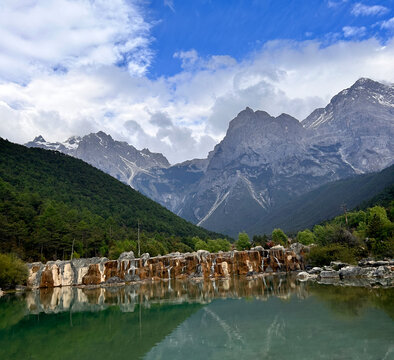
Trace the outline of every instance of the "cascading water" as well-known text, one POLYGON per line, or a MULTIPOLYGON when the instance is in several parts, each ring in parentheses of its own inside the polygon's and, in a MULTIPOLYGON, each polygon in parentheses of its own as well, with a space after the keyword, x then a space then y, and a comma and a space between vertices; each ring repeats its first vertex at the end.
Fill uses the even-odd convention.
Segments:
POLYGON ((216 262, 215 258, 212 262, 211 269, 211 276, 215 275, 214 274, 216 262))
POLYGON ((168 266, 167 268, 168 276, 168 280, 172 279, 171 278, 171 272, 172 266, 168 266))
POLYGON ((275 255, 274 258, 276 261, 279 267, 279 269, 281 269, 281 265, 279 261, 275 255))

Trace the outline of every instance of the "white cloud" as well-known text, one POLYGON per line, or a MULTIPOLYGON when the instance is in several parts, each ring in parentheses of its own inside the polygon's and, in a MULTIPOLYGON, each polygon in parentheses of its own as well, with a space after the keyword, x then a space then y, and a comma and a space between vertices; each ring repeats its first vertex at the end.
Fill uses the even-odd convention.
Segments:
POLYGON ((182 62, 182 70, 173 76, 151 79, 136 71, 116 66, 117 58, 128 53, 129 67, 139 69, 139 63, 132 57, 142 53, 149 64, 149 25, 145 23, 143 13, 130 2, 118 0, 107 2, 53 0, 52 2, 42 0, 25 2, 24 6, 30 6, 38 12, 37 25, 29 24, 26 29, 19 30, 17 25, 26 20, 13 3, 7 4, 9 16, 16 16, 17 21, 0 22, 0 31, 8 36, 0 37, 0 46, 7 51, 0 51, 0 136, 22 144, 41 134, 49 141, 63 140, 72 135, 81 135, 102 130, 139 148, 147 147, 152 151, 163 152, 172 163, 196 157, 204 157, 224 135, 230 120, 247 106, 267 111, 276 116, 284 112, 303 120, 315 107, 325 106, 331 97, 361 77, 394 82, 394 41, 390 40, 383 46, 375 39, 356 41, 342 41, 325 47, 317 41, 294 42, 290 41, 272 41, 240 61, 226 55, 200 56, 196 50, 185 50, 174 55, 182 62), (79 11, 86 10, 81 17, 74 18, 71 10, 66 11, 63 19, 49 21, 56 13, 51 4, 60 2, 68 6, 78 6, 79 11), (108 8, 101 27, 93 8, 94 4, 108 8), (136 31, 126 30, 127 36, 118 27, 133 25, 136 31), (109 3, 117 3, 120 7, 111 15, 109 3), (74 30, 81 37, 69 40, 63 33, 74 34, 74 30), (64 67, 65 71, 51 71, 54 66, 64 67), (5 38, 12 35, 17 40, 15 44, 5 38), (51 16, 41 9, 47 5, 51 16), (93 36, 83 36, 82 28, 93 36), (137 12, 130 18, 130 9, 137 12), (134 49, 130 53, 124 49, 134 49), (50 35, 53 27, 53 40, 50 35))
POLYGON ((373 5, 371 6, 360 3, 356 3, 353 7, 351 13, 356 16, 365 16, 378 15, 382 15, 386 14, 389 10, 387 7, 380 5, 373 5))
POLYGON ((348 26, 346 26, 342 28, 345 37, 361 37, 365 35, 366 33, 366 27, 362 26, 363 27, 348 26))
POLYGON ((151 61, 152 53, 149 48, 151 39, 149 35, 150 25, 144 21, 142 11, 135 3, 124 0, 95 0, 91 1, 79 0, 3 0, 0 6, 0 78, 10 80, 27 81, 38 73, 47 73, 56 70, 66 71, 75 67, 108 65, 120 62, 124 63, 133 74, 144 74, 151 61))
POLYGON ((391 18, 387 20, 382 22, 381 24, 381 28, 383 29, 394 30, 394 17, 391 18))

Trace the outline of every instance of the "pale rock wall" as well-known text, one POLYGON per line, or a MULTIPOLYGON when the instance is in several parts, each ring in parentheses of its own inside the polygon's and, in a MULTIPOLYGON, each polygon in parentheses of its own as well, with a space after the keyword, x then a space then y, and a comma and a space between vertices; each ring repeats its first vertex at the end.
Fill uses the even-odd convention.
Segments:
POLYGON ((143 254, 141 258, 133 259, 129 254, 126 258, 121 256, 119 260, 109 260, 105 258, 75 259, 71 261, 52 261, 45 264, 37 263, 28 264, 29 271, 28 288, 42 288, 63 287, 73 285, 97 285, 105 283, 132 282, 142 280, 148 280, 198 278, 226 278, 230 276, 248 276, 266 272, 286 272, 304 269, 304 253, 307 249, 302 247, 296 251, 278 246, 267 251, 260 247, 248 251, 237 251, 212 253, 202 250, 192 253, 173 253, 165 256, 151 257, 147 254, 143 254))

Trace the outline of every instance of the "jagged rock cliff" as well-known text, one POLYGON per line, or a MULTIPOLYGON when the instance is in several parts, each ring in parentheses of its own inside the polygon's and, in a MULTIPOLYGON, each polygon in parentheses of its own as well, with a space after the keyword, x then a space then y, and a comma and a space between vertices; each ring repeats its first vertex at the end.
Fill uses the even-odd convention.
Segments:
POLYGON ((143 174, 138 175, 135 180, 139 190, 183 217, 206 228, 236 236, 239 231, 255 228, 257 223, 274 209, 299 196, 330 182, 359 174, 381 170, 394 163, 394 146, 391 140, 394 136, 394 86, 386 85, 367 79, 360 79, 351 87, 336 95, 325 109, 318 109, 302 122, 286 114, 274 117, 263 111, 257 111, 247 108, 231 121, 226 135, 205 160, 199 160, 203 166, 197 167, 191 173, 190 164, 178 164, 176 177, 170 167, 155 177, 149 177, 143 174), (182 182, 182 187, 178 186, 179 180, 184 178, 193 180, 182 182))

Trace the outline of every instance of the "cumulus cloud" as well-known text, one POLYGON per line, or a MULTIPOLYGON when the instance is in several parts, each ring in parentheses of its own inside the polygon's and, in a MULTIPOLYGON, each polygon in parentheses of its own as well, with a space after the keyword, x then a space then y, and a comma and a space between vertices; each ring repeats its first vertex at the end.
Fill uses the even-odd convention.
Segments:
POLYGON ((72 68, 108 65, 121 63, 129 69, 130 73, 140 75, 146 72, 152 57, 152 53, 149 47, 151 40, 149 34, 150 26, 144 19, 142 11, 135 3, 124 0, 95 0, 91 1, 79 0, 25 0, 21 1, 5 0, 1 3, 0 20, 0 78, 15 81, 27 81, 38 73, 65 72, 72 68))
POLYGON ((356 3, 353 7, 351 11, 352 14, 356 16, 365 16, 378 15, 382 15, 386 14, 389 10, 387 7, 380 5, 373 5, 371 6, 360 3, 356 3))
MULTIPOLYGON (((27 20, 24 14, 18 14, 14 26, 12 21, 3 22, 4 15, 0 12, 0 34, 12 34, 19 44, 8 46, 7 37, 0 37, 0 136, 23 144, 41 133, 49 141, 63 140, 72 135, 83 135, 101 130, 110 134, 116 139, 126 141, 138 148, 148 147, 151 151, 161 152, 173 163, 196 157, 204 157, 225 134, 229 121, 247 106, 267 111, 276 116, 284 112, 301 120, 317 107, 325 106, 332 96, 353 83, 361 76, 393 82, 394 41, 390 40, 383 46, 375 39, 340 41, 325 47, 319 41, 271 41, 240 61, 225 55, 201 56, 195 49, 186 49, 174 55, 182 63, 182 68, 176 75, 152 79, 144 74, 145 65, 138 72, 139 62, 132 59, 137 54, 149 54, 149 25, 144 23, 144 12, 130 1, 68 1, 64 0, 40 1, 29 0, 25 4, 30 12, 36 11, 39 21, 27 30, 18 28, 17 24, 27 20), (47 6, 55 24, 50 25, 44 21, 42 6, 47 6), (64 19, 52 9, 52 3, 66 5, 64 19), (108 10, 102 17, 102 28, 93 6, 101 6, 108 10), (54 39, 62 39, 63 33, 74 34, 69 40, 55 42, 50 36, 52 27, 54 39), (77 6, 84 16, 79 17, 66 6, 77 6), (119 6, 115 12, 110 12, 113 2, 119 6), (83 37, 85 30, 93 35, 83 37), (130 26, 129 31, 118 28, 130 26), (32 50, 34 43, 38 54, 32 50)), ((6 2, 9 16, 18 11, 14 2, 6 2)), ((150 64, 149 55, 145 56, 144 64, 150 64)))

